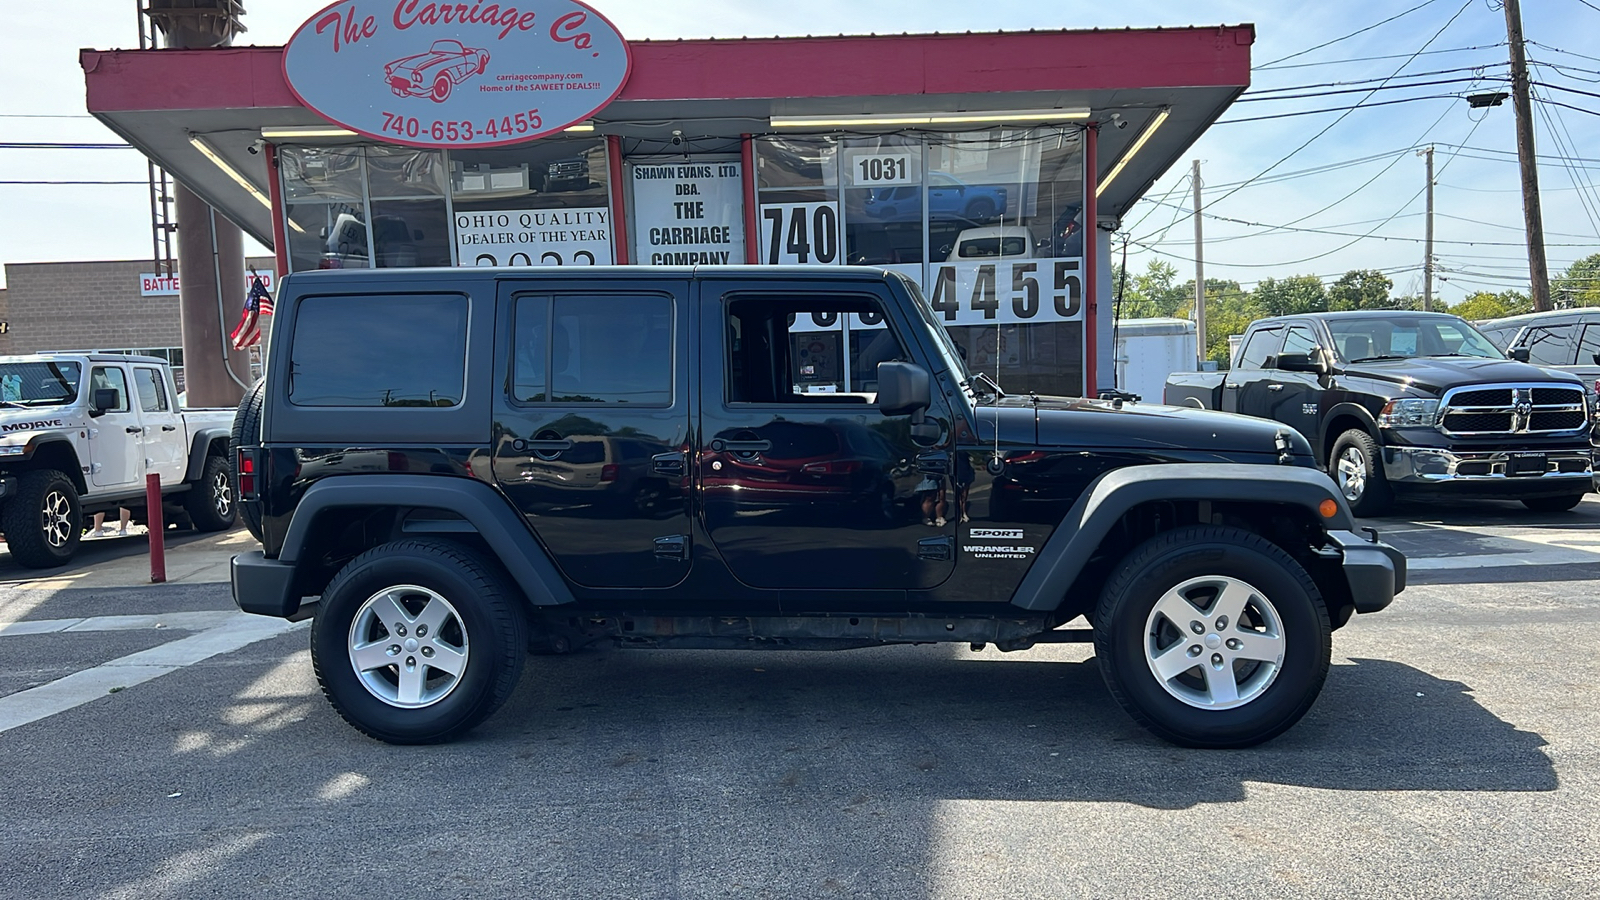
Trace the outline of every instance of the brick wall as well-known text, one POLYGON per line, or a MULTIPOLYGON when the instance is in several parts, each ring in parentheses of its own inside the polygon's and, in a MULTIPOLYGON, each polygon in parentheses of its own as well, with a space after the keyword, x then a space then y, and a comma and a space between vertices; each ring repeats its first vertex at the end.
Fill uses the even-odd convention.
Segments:
MULTIPOLYGON (((79 349, 128 349, 182 347, 178 296, 141 297, 139 276, 154 269, 150 260, 82 262, 8 263, 5 267, 7 288, 0 292, 0 319, 10 322, 8 334, 0 335, 0 352, 25 353, 79 349)), ((247 259, 247 265, 265 269, 276 268, 271 257, 247 259)), ((230 321, 223 324, 224 333, 232 329, 235 323, 230 321)))

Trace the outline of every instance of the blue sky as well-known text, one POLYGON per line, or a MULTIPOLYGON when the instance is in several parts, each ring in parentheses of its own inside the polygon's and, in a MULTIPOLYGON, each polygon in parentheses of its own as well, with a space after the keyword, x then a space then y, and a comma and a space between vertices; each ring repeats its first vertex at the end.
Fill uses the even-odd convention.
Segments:
MULTIPOLYGON (((1392 269, 1397 292, 1421 291, 1423 162, 1406 149, 1429 141, 1437 143, 1436 251, 1445 279, 1437 290, 1452 303, 1479 288, 1527 287, 1511 106, 1471 113, 1461 99, 1442 98, 1355 110, 1259 181, 1242 187, 1206 210, 1239 222, 1206 219, 1206 275, 1251 284, 1262 278, 1302 274, 1333 276, 1352 268, 1392 269), (1298 230, 1267 233, 1263 226, 1292 224, 1298 230), (1294 173, 1346 163, 1316 176, 1294 173)), ((1146 0, 1088 3, 815 0, 807 4, 593 0, 628 38, 1070 28, 1255 23, 1258 37, 1251 56, 1258 67, 1381 21, 1424 0, 1327 3, 1146 0)), ((116 139, 83 113, 83 80, 76 49, 135 46, 134 0, 87 0, 66 18, 46 4, 8 4, 6 37, 0 38, 0 141, 104 141, 116 139)), ((1485 90, 1506 72, 1505 17, 1494 0, 1433 0, 1400 20, 1254 73, 1253 91, 1389 77, 1432 37, 1427 52, 1404 67, 1424 81, 1482 76, 1485 90)), ((147 193, 140 186, 0 186, 0 262, 146 257, 150 248, 147 193)), ((1548 108, 1536 120, 1540 154, 1580 156, 1579 181, 1600 184, 1600 99, 1553 86, 1600 93, 1600 26, 1597 0, 1523 0, 1530 58, 1566 68, 1534 68, 1548 98, 1585 110, 1548 108)), ((1201 159, 1208 202, 1267 169, 1338 118, 1329 113, 1214 126, 1185 157, 1201 159)), ((1183 210, 1190 200, 1183 163, 1163 177, 1125 222, 1132 270, 1160 257, 1177 266, 1180 279, 1192 277, 1192 222, 1183 210)), ((1559 159, 1540 163, 1545 228, 1552 271, 1600 249, 1600 209, 1581 202, 1600 193, 1577 189, 1559 159)), ((144 179, 145 161, 134 151, 0 151, 0 179, 144 179)), ((280 44, 323 0, 250 0, 242 43, 280 44)), ((1362 92, 1236 104, 1224 120, 1351 105, 1362 92)), ((1372 101, 1467 90, 1467 82, 1380 92, 1372 101)))

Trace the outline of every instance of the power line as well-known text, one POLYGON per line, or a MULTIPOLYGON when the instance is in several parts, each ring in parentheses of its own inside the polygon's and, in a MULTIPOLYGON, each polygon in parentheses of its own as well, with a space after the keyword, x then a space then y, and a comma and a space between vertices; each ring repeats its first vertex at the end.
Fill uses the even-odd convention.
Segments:
MULTIPOLYGON (((1304 149, 1344 120, 1355 107, 1342 111, 1341 115, 1299 146, 1269 166, 1258 175, 1210 202, 1207 206, 1213 206, 1231 196, 1246 185, 1258 178, 1269 173, 1304 149)), ((1393 75, 1398 76, 1411 61, 1428 47, 1470 7, 1474 0, 1466 0, 1458 11, 1412 55, 1396 69, 1393 75)))
POLYGON ((148 186, 149 181, 95 180, 0 180, 0 185, 141 185, 148 186))
MULTIPOLYGON (((1280 96, 1262 96, 1258 94, 1246 94, 1235 101, 1235 103, 1273 101, 1313 98, 1342 94, 1359 93, 1365 91, 1394 90, 1463 83, 1477 83, 1482 81, 1509 82, 1509 76, 1486 79, 1481 75, 1470 78, 1461 77, 1423 82, 1414 82, 1402 84, 1381 84, 1370 89, 1358 87, 1335 90, 1319 90, 1311 93, 1291 94, 1280 96)), ((1291 89, 1305 89, 1323 87, 1322 85, 1308 85, 1291 89)), ((1473 67, 1479 69, 1484 67, 1473 67)))
POLYGON ((1583 54, 1565 50, 1529 39, 1524 41, 1525 44, 1536 46, 1559 53, 1598 62, 1600 62, 1600 57, 1590 56, 1583 54))
POLYGON ((124 143, 83 143, 61 142, 0 142, 0 149, 73 149, 94 150, 117 149, 133 149, 132 145, 124 143))
POLYGON ((1382 26, 1430 5, 1437 0, 1426 0, 1419 4, 1391 17, 1353 32, 1315 46, 1263 64, 1262 68, 1266 68, 1315 51, 1349 39, 1382 26))
MULTIPOLYGON (((1374 61, 1382 61, 1405 58, 1414 54, 1400 54, 1346 58, 1289 65, 1265 65, 1253 67, 1253 71, 1272 71, 1374 61)), ((1413 55, 1423 56, 1494 49, 1507 46, 1507 42, 1502 41, 1498 43, 1427 51, 1413 55)))
MULTIPOLYGON (((1353 80, 1314 83, 1276 87, 1251 88, 1239 101, 1254 98, 1261 94, 1331 87, 1349 87, 1385 81, 1384 78, 1373 77, 1353 80)), ((1401 77, 1411 79, 1466 72, 1474 72, 1481 75, 1486 68, 1507 66, 1507 62, 1498 62, 1413 73, 1401 77)))
MULTIPOLYGON (((1354 105, 1310 110, 1217 121, 1214 125, 1236 124, 1343 111, 1346 115, 1340 117, 1317 135, 1318 137, 1336 125, 1346 117, 1350 111, 1434 99, 1461 99, 1462 95, 1457 93, 1429 95, 1392 100, 1373 103, 1360 102, 1354 105)), ((1313 137, 1298 149, 1302 149, 1317 138, 1313 137)), ((1282 159, 1286 160, 1300 151, 1297 150, 1282 159)))

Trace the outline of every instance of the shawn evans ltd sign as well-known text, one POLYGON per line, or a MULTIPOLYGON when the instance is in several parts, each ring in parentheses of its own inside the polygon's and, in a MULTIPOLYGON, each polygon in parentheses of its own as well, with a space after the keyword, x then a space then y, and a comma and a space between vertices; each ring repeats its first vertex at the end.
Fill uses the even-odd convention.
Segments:
POLYGON ((283 53, 284 74, 292 92, 310 109, 340 126, 389 143, 420 147, 487 147, 519 143, 554 133, 590 117, 617 96, 626 82, 631 64, 630 50, 619 32, 599 13, 577 0, 527 0, 519 4, 422 2, 418 0, 341 0, 312 15, 292 36, 283 53))

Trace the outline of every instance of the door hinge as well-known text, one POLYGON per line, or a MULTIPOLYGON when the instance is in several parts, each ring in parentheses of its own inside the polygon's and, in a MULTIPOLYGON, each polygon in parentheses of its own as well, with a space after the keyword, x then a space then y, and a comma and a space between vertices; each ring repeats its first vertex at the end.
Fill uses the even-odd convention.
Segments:
POLYGON ((681 534, 658 537, 654 538, 654 556, 659 559, 678 561, 688 561, 689 537, 681 534))
POLYGON ((954 539, 948 535, 943 537, 926 538, 918 540, 918 558, 923 560, 942 561, 951 561, 954 556, 954 539))

